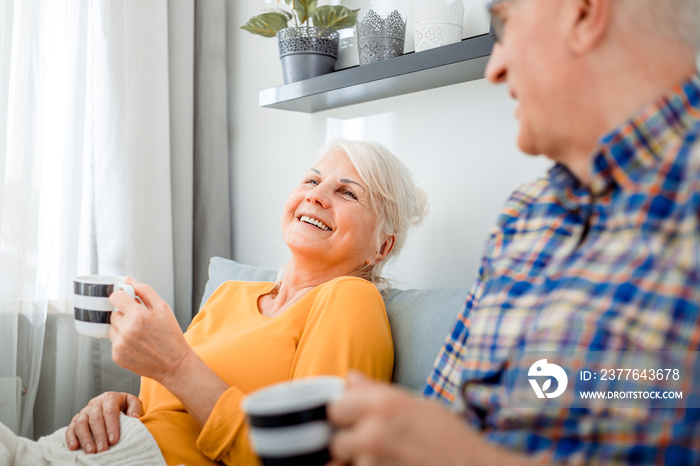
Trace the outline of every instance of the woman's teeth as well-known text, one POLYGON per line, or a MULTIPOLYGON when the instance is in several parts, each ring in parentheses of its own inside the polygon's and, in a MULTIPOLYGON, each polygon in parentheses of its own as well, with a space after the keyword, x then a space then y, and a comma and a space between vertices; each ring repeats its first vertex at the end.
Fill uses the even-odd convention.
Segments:
POLYGON ((301 216, 300 220, 307 223, 314 225, 321 229, 325 231, 330 231, 331 229, 321 221, 311 218, 307 216, 301 216))

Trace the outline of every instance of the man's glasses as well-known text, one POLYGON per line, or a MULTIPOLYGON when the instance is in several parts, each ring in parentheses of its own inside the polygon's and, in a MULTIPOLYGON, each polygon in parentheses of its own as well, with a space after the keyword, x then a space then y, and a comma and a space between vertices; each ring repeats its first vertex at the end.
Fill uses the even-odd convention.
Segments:
POLYGON ((504 23, 502 19, 498 13, 493 11, 499 4, 504 3, 512 0, 494 0, 491 4, 486 7, 490 14, 491 20, 491 30, 494 36, 496 42, 499 43, 502 41, 504 30, 504 23))

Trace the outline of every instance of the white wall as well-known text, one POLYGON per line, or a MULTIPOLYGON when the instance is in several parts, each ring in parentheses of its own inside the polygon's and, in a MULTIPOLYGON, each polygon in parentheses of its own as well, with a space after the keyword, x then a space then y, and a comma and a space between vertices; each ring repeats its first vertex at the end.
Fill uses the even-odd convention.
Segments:
POLYGON ((482 80, 311 114, 258 108, 258 90, 282 84, 282 78, 275 39, 255 36, 239 29, 249 18, 260 12, 263 1, 244 2, 229 0, 228 5, 229 103, 232 178, 233 259, 253 265, 277 267, 286 261, 288 253, 281 239, 279 220, 283 203, 288 193, 309 167, 316 150, 326 141, 339 135, 380 141, 403 160, 429 195, 432 212, 408 242, 399 260, 387 272, 401 288, 417 287, 470 286, 478 271, 483 242, 505 199, 514 186, 543 174, 550 163, 521 154, 515 146, 517 123, 513 115, 515 106, 504 87, 496 87, 482 80))

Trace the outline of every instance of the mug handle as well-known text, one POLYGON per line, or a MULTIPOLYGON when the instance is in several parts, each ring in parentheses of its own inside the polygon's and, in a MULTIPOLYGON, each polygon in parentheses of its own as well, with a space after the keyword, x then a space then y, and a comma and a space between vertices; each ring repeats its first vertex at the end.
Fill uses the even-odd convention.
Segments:
POLYGON ((144 304, 140 297, 136 296, 135 293, 134 289, 131 285, 124 283, 118 283, 114 285, 114 291, 122 290, 126 292, 131 298, 137 300, 140 304, 144 305, 144 304))

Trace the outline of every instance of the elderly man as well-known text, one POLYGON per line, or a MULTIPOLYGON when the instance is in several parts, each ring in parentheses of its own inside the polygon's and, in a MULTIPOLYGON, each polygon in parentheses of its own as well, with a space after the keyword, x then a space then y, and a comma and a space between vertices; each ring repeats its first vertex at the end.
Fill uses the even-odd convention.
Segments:
MULTIPOLYGON (((618 370, 623 352, 672 353, 697 366, 700 343, 700 130, 700 79, 695 66, 700 28, 698 0, 503 0, 492 3, 492 21, 497 40, 485 76, 494 83, 506 83, 518 105, 519 147, 528 154, 543 154, 557 163, 545 177, 514 191, 487 243, 480 274, 463 311, 439 355, 425 390, 426 400, 415 398, 397 389, 352 377, 346 395, 330 407, 330 419, 340 428, 331 447, 335 462, 362 465, 419 465, 508 464, 554 462, 605 464, 700 464, 700 408, 700 401, 689 396, 658 409, 649 401, 627 407, 604 401, 589 406, 567 394, 521 408, 511 402, 506 372, 515 368, 520 375, 536 369, 522 355, 528 351, 550 351, 572 368, 605 367, 618 370)), ((698 372, 682 371, 687 391, 698 387, 698 372)), ((648 382, 652 388, 662 386, 671 379, 664 377, 648 382)), ((579 387, 583 381, 569 377, 569 385, 579 387)))

